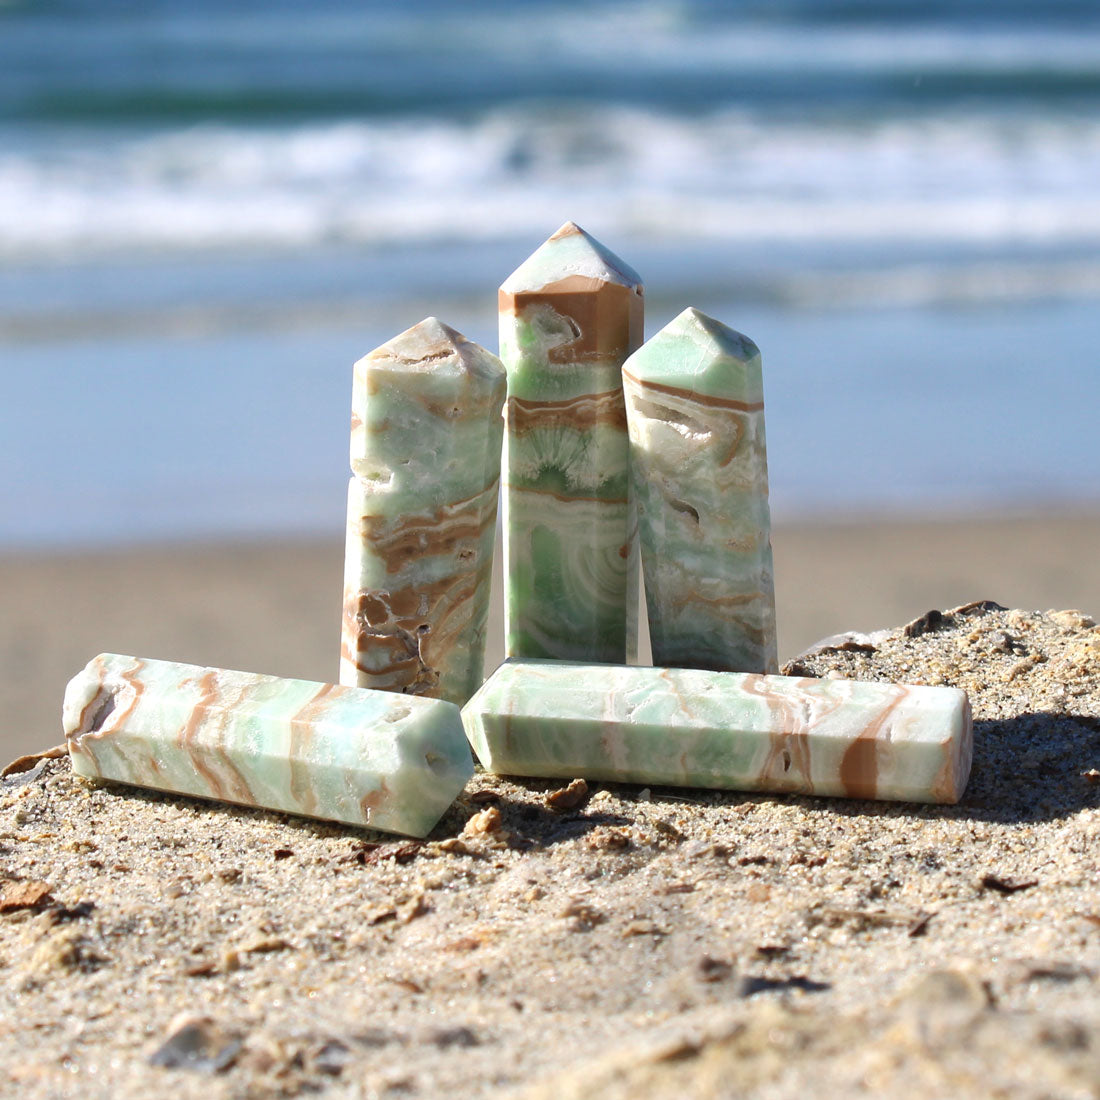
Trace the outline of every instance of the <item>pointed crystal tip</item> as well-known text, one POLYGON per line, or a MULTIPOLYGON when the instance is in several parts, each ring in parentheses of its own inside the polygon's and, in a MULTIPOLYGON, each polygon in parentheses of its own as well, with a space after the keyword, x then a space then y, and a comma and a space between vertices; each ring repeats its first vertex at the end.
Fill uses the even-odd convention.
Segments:
POLYGON ((698 393, 722 394, 729 388, 751 395, 753 400, 762 400, 760 350, 752 340, 694 307, 688 307, 638 349, 624 364, 624 373, 640 381, 681 387, 688 383, 698 393))
POLYGON ((564 224, 506 279, 500 289, 503 294, 512 295, 535 292, 572 277, 628 288, 640 294, 642 290, 642 278, 624 261, 609 249, 570 220, 564 224))
POLYGON ((410 371, 430 371, 453 370, 457 367, 474 372, 503 374, 503 368, 496 356, 432 315, 404 331, 372 351, 362 360, 373 367, 384 367, 391 364, 410 371))
POLYGON ((750 338, 694 307, 688 307, 654 337, 654 341, 659 341, 667 335, 671 337, 687 337, 696 345, 715 359, 720 358, 746 363, 760 356, 760 350, 750 338))
POLYGON ((370 358, 393 358, 413 364, 428 359, 437 359, 442 356, 455 354, 466 339, 462 334, 432 315, 400 333, 370 353, 370 358))
POLYGON ((741 361, 746 361, 760 354, 759 349, 751 339, 695 307, 688 307, 671 322, 662 332, 674 332, 693 335, 699 344, 712 346, 716 353, 741 361))
POLYGON ((584 230, 573 221, 567 221, 553 234, 548 239, 548 241, 554 241, 566 237, 579 234, 584 236, 584 230))

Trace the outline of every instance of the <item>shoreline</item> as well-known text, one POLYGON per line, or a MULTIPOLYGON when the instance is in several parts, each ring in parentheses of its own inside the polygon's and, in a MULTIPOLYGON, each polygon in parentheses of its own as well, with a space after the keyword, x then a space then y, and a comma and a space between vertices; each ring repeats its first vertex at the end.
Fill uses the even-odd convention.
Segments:
MULTIPOLYGON (((342 589, 343 536, 211 541, 73 550, 16 550, 0 555, 0 604, 5 610, 0 634, 0 704, 7 719, 0 743, 5 760, 60 742, 60 706, 65 683, 96 653, 109 651, 326 681, 337 677, 342 589)), ((1100 611, 1100 574, 1092 567, 1100 540, 1100 507, 960 519, 956 516, 780 522, 773 529, 780 663, 829 634, 902 625, 933 607, 944 610, 979 598, 1035 610, 1076 608, 1088 614, 1100 611)), ((486 662, 488 673, 504 655, 498 554, 486 662)))

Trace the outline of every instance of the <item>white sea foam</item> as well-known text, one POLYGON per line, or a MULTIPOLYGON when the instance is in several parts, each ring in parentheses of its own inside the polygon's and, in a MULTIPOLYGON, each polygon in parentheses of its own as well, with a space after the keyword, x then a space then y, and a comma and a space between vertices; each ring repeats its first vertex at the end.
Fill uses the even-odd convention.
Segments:
POLYGON ((397 244, 538 237, 566 217, 599 225, 601 233, 754 242, 780 241, 1086 244, 1100 242, 1100 120, 1069 115, 1023 118, 975 112, 861 123, 768 122, 734 110, 693 117, 606 105, 586 110, 521 108, 492 112, 466 122, 406 118, 279 128, 201 127, 126 136, 102 134, 61 141, 7 141, 0 150, 0 258, 235 246, 297 248, 329 242, 397 244))

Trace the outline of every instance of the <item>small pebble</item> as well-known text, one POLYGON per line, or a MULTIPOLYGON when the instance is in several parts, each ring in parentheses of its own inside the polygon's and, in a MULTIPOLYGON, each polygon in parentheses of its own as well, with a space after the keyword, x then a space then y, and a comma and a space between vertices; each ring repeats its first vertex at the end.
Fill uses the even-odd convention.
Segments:
POLYGON ((243 1045, 239 1037, 228 1032, 209 1016, 182 1015, 174 1019, 167 1029, 168 1036, 149 1058, 150 1065, 206 1073, 219 1073, 228 1070, 240 1055, 243 1045))

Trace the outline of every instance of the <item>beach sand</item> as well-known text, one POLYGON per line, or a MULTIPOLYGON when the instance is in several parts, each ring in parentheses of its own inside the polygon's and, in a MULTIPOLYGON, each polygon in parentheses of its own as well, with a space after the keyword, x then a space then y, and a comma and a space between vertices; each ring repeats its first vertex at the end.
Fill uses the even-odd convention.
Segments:
MULTIPOLYGON (((106 651, 326 681, 337 677, 341 605, 343 538, 336 535, 327 539, 157 547, 89 553, 34 554, 0 557, 0 714, 0 753, 4 759, 60 741, 60 706, 65 683, 95 654, 106 651)), ((1100 515, 1100 511, 994 518, 782 524, 773 532, 780 658, 785 660, 826 635, 905 622, 929 609, 954 606, 979 597, 1030 609, 1077 607, 1100 612, 1100 515)), ((494 667, 502 653, 499 557, 487 669, 494 667)))
MULTIPOLYGON (((968 690, 975 711, 974 767, 966 794, 954 807, 592 783, 574 802, 548 796, 558 784, 477 774, 425 843, 73 778, 67 758, 25 762, 0 782, 0 1091, 7 1095, 123 1100, 162 1096, 207 1100, 322 1095, 337 1100, 508 1097, 524 1100, 761 1097, 1095 1098, 1100 1080, 1100 627, 1075 611, 1044 615, 971 606, 933 620, 925 632, 895 630, 857 648, 801 657, 799 674, 955 684, 968 690)), ((266 623, 286 622, 308 590, 292 585, 284 612, 266 623)))

